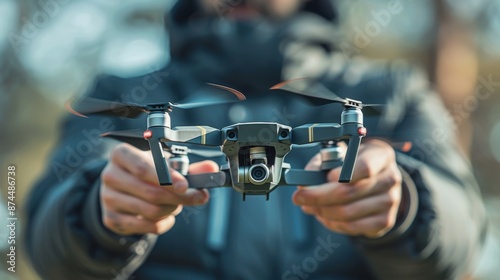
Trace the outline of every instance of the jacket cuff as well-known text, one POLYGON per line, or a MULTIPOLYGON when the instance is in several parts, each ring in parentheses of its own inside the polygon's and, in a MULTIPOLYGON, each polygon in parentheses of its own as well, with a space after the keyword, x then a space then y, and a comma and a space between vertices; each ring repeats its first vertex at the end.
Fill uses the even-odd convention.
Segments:
POLYGON ((399 166, 402 177, 402 195, 399 209, 395 225, 391 230, 381 237, 377 238, 358 237, 354 238, 363 245, 368 246, 383 246, 387 244, 396 242, 407 235, 416 217, 419 203, 419 199, 417 189, 415 183, 406 170, 399 166))
POLYGON ((83 222, 84 226, 98 244, 109 250, 117 252, 130 252, 130 247, 133 245, 143 237, 143 235, 138 235, 124 236, 116 234, 105 227, 102 221, 102 213, 100 199, 100 188, 101 180, 98 178, 93 185, 84 205, 83 214, 83 222))

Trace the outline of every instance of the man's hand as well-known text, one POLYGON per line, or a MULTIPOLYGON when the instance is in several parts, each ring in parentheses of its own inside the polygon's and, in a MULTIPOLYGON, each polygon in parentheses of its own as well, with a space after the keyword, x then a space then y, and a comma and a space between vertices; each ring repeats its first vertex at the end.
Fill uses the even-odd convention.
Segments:
MULTIPOLYGON (((352 180, 350 184, 338 183, 340 168, 332 170, 328 173, 328 183, 313 187, 300 187, 294 194, 293 199, 294 203, 300 206, 305 213, 313 215, 326 227, 331 230, 340 233, 355 236, 363 236, 372 238, 381 237, 394 227, 401 199, 401 186, 402 176, 395 161, 395 154, 393 148, 385 142, 377 140, 371 140, 361 145, 352 180)), ((306 169, 316 169, 321 160, 317 155, 308 165, 306 169)))
MULTIPOLYGON (((128 144, 120 144, 112 152, 108 163, 101 175, 101 184, 100 195, 103 222, 106 227, 117 234, 127 235, 151 233, 160 234, 164 233, 172 228, 175 222, 175 216, 181 212, 183 205, 198 205, 206 203, 209 197, 208 191, 189 189, 186 179, 178 172, 170 168, 173 186, 163 186, 159 184, 151 153, 142 151, 128 144)), ((218 165, 210 160, 190 165, 190 174, 213 172, 218 171, 218 165)))

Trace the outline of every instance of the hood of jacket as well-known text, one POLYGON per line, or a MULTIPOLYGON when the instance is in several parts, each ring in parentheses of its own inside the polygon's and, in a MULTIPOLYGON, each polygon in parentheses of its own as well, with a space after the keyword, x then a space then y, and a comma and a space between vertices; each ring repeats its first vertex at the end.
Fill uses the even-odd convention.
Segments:
MULTIPOLYGON (((293 73, 292 76, 302 75, 294 71, 288 71, 291 63, 296 68, 302 65, 296 65, 299 57, 304 57, 314 52, 316 57, 320 54, 328 54, 336 36, 334 23, 335 15, 333 7, 329 0, 307 1, 297 15, 283 21, 274 21, 262 19, 234 20, 221 17, 197 17, 198 6, 196 0, 184 0, 178 2, 172 9, 166 20, 167 29, 169 33, 171 58, 176 68, 183 68, 181 72, 204 82, 210 82, 235 87, 246 92, 260 92, 285 79, 295 78, 286 73, 293 73)), ((322 65, 316 64, 315 69, 321 69, 322 65)))

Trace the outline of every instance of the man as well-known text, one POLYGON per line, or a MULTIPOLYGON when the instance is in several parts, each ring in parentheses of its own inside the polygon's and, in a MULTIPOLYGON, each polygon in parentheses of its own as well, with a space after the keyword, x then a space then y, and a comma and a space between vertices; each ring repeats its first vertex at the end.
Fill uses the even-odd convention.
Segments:
MULTIPOLYGON (((240 194, 230 189, 217 189, 212 192, 189 189, 185 178, 172 170, 173 186, 159 187, 151 155, 126 144, 97 140, 96 135, 105 131, 144 128, 145 118, 128 121, 106 117, 87 119, 71 116, 66 120, 60 142, 45 176, 34 188, 29 207, 28 247, 34 266, 42 277, 49 279, 100 279, 136 277, 142 279, 452 279, 461 278, 468 270, 479 247, 485 221, 476 184, 467 164, 454 149, 451 129, 442 121, 445 112, 437 98, 428 91, 420 73, 402 64, 371 64, 358 60, 348 61, 332 52, 336 37, 330 23, 334 15, 329 1, 245 1, 223 13, 227 20, 222 20, 207 1, 179 1, 168 17, 171 45, 172 62, 165 70, 132 79, 102 78, 90 95, 104 99, 146 103, 161 101, 179 101, 186 97, 203 94, 206 81, 234 87, 248 95, 245 103, 205 107, 191 112, 176 110, 171 113, 173 125, 207 125, 219 128, 234 123, 246 121, 275 121, 294 127, 305 123, 338 122, 341 106, 310 107, 299 98, 271 93, 265 89, 285 79, 311 75, 340 95, 370 103, 383 103, 388 106, 381 117, 364 117, 369 137, 361 146, 352 182, 348 184, 338 184, 339 170, 334 168, 328 175, 328 183, 316 187, 280 188, 271 193, 269 202, 257 195, 242 203, 240 194), (405 153, 393 150, 391 141, 411 141, 414 147, 405 153)), ((317 146, 293 149, 286 159, 294 167, 318 168, 317 146)), ((201 161, 190 165, 191 174, 217 171, 218 165, 210 161, 201 161)))

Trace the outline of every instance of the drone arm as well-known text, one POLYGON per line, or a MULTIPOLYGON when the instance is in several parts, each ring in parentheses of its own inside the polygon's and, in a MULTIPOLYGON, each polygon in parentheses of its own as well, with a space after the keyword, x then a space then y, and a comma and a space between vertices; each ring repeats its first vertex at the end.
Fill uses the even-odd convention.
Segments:
POLYGON ((340 175, 339 180, 339 182, 344 183, 349 183, 352 179, 353 172, 354 166, 356 162, 358 152, 362 137, 361 135, 358 136, 354 135, 349 139, 348 147, 340 175))
POLYGON ((221 146, 221 133, 218 129, 207 126, 180 126, 172 130, 169 139, 174 142, 188 143, 201 145, 212 146, 221 146))
POLYGON ((165 156, 160 138, 149 138, 148 140, 149 144, 152 154, 160 185, 171 185, 172 181, 170 175, 165 156))
POLYGON ((319 170, 315 171, 298 169, 289 169, 284 172, 283 179, 281 183, 283 185, 299 185, 303 186, 314 185, 319 185, 327 182, 327 174, 329 170, 319 170))
POLYGON ((199 189, 213 188, 222 187, 229 187, 232 185, 230 175, 228 170, 223 170, 221 171, 212 173, 194 174, 185 175, 187 180, 190 188, 199 189))
POLYGON ((314 124, 306 124, 292 129, 292 144, 303 144, 327 141, 340 138, 342 135, 342 129, 340 125, 335 123, 318 123, 314 124))
POLYGON ((341 173, 340 172, 339 182, 344 183, 348 183, 352 180, 353 171, 362 137, 354 135, 350 138, 346 155, 343 162, 339 160, 329 161, 323 163, 320 171, 314 171, 298 169, 292 169, 284 171, 283 180, 284 180, 283 184, 288 185, 302 185, 302 186, 323 184, 327 182, 327 174, 331 169, 342 166, 341 173))

